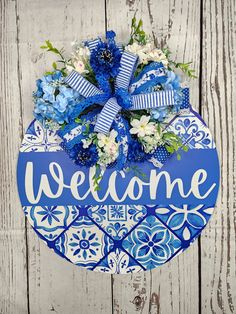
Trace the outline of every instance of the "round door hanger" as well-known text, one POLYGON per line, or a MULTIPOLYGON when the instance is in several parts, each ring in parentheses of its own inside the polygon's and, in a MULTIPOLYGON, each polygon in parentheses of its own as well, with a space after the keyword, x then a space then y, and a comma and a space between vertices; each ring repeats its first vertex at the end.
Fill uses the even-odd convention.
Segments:
POLYGON ((118 171, 113 168, 107 169, 104 173, 98 189, 94 187, 94 168, 81 167, 74 164, 63 149, 59 145, 60 139, 54 130, 44 129, 38 121, 33 121, 26 132, 20 149, 17 172, 19 195, 24 212, 30 224, 41 239, 60 256, 73 263, 87 269, 107 273, 119 273, 123 274, 149 270, 162 265, 185 250, 200 234, 206 225, 213 212, 217 196, 219 183, 219 162, 214 142, 208 128, 197 113, 192 110, 188 113, 182 113, 174 118, 168 126, 169 130, 176 133, 189 148, 188 152, 182 152, 180 160, 173 154, 160 170, 149 162, 134 164, 133 168, 146 175, 139 176, 135 170, 127 171, 118 171))

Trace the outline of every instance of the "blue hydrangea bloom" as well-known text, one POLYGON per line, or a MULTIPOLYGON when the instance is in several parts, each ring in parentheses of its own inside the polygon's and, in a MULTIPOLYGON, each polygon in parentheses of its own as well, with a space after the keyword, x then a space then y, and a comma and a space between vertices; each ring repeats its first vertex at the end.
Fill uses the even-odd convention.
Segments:
POLYGON ((172 89, 177 90, 181 88, 180 81, 180 77, 172 71, 167 71, 167 80, 163 85, 164 89, 172 89))
POLYGON ((183 94, 182 96, 180 81, 180 77, 172 71, 167 71, 167 78, 166 82, 162 83, 162 86, 164 90, 175 90, 175 105, 171 108, 163 107, 155 108, 151 110, 151 117, 158 121, 161 122, 168 116, 169 112, 176 113, 180 110, 180 108, 182 100, 183 94))
POLYGON ((36 119, 43 123, 45 121, 53 121, 59 124, 68 123, 76 106, 78 105, 82 98, 78 92, 69 87, 64 84, 63 79, 63 74, 59 71, 57 71, 53 74, 43 76, 43 78, 36 81, 37 90, 33 93, 34 103, 35 103, 34 110, 34 115, 36 119))
POLYGON ((162 122, 168 115, 169 111, 167 107, 158 107, 160 108, 156 108, 151 110, 151 114, 152 118, 160 122, 162 122))

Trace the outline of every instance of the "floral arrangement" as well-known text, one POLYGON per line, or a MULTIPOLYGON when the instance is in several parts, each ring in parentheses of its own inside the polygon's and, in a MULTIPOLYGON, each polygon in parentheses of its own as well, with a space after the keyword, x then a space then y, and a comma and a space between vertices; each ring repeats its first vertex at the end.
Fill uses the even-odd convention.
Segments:
POLYGON ((176 134, 167 130, 168 121, 183 110, 189 110, 188 89, 182 87, 180 77, 174 70, 180 68, 188 77, 194 77, 194 71, 190 69, 190 63, 177 63, 171 60, 169 49, 158 49, 143 30, 142 21, 138 21, 133 17, 130 38, 126 44, 118 44, 115 40, 116 34, 112 31, 107 31, 105 39, 99 38, 81 43, 73 42, 72 47, 73 51, 69 59, 64 56, 65 52, 54 47, 49 40, 41 48, 47 51, 55 53, 59 59, 52 64, 53 70, 45 72, 44 77, 36 81, 37 89, 33 94, 35 118, 41 122, 45 128, 55 129, 61 138, 61 146, 77 165, 89 167, 96 166, 98 174, 94 178, 96 184, 102 170, 112 167, 119 169, 129 169, 134 162, 151 161, 156 167, 161 167, 172 154, 177 152, 177 158, 180 158, 179 149, 187 151, 187 148, 176 134))

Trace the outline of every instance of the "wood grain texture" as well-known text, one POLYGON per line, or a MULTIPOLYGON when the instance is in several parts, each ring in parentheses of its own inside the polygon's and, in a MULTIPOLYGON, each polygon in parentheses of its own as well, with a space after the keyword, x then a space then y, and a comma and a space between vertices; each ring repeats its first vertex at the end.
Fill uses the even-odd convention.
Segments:
POLYGON ((21 108, 21 94, 19 86, 19 62, 18 39, 18 23, 16 11, 16 6, 14 1, 1 1, 0 4, 0 73, 1 95, 0 100, 0 115, 1 119, 0 130, 2 136, 1 143, 0 174, 1 172, 0 201, 0 313, 27 313, 27 272, 25 220, 22 214, 21 207, 18 197, 15 177, 17 157, 22 135, 21 108))
MULTIPOLYGON (((198 313, 199 306, 198 255, 198 244, 197 240, 188 250, 165 265, 150 272, 134 276, 114 276, 113 284, 114 308, 115 313, 198 313)), ((193 67, 198 71, 200 67, 200 1, 127 1, 123 0, 115 1, 109 0, 107 3, 107 28, 117 30, 118 39, 125 42, 130 29, 130 22, 135 12, 137 12, 137 18, 142 17, 146 32, 151 34, 156 43, 160 47, 166 47, 167 45, 172 52, 173 59, 181 61, 193 61, 193 67)), ((199 104, 199 79, 190 80, 191 98, 193 106, 198 110, 199 104)))
POLYGON ((202 88, 202 113, 203 117, 210 127, 214 135, 219 155, 221 170, 221 180, 220 191, 215 212, 208 226, 201 236, 201 243, 202 309, 202 313, 236 313, 236 307, 236 191, 236 162, 235 158, 236 146, 236 129, 235 125, 236 119, 236 107, 235 105, 236 93, 235 85, 236 81, 236 60, 235 56, 236 48, 236 37, 235 33, 236 27, 236 6, 235 1, 225 1, 221 0, 213 1, 205 0, 203 3, 203 15, 202 88))
MULTIPOLYGON (((46 69, 50 69, 53 61, 55 61, 55 56, 47 53, 45 56, 40 47, 46 39, 50 39, 53 44, 57 47, 65 47, 66 52, 70 54, 71 48, 71 42, 76 39, 81 41, 95 36, 99 33, 103 34, 105 29, 105 13, 104 1, 100 0, 93 6, 94 2, 90 0, 82 1, 59 1, 52 0, 36 1, 20 0, 18 4, 19 26, 19 45, 20 55, 21 87, 23 107, 23 125, 25 130, 32 119, 32 99, 31 94, 35 87, 35 79, 43 75, 46 69), (91 27, 91 25, 96 25, 96 27, 91 27)), ((43 242, 39 239, 29 225, 28 228, 28 240, 29 308, 30 313, 41 314, 54 312, 70 314, 77 312, 81 309, 82 313, 111 313, 112 301, 111 280, 110 276, 103 276, 99 273, 88 272, 69 263, 58 256, 47 248, 43 242), (102 296, 97 291, 102 291, 102 296)))
POLYGON ((192 313, 236 313, 236 188, 235 181, 236 163, 235 159, 236 143, 236 107, 233 102, 236 98, 236 39, 235 0, 230 0, 86 0, 0 0, 0 47, 1 81, 0 100, 1 134, 7 134, 2 139, 0 166, 2 179, 0 193, 0 314, 41 314, 54 312, 66 314, 75 313, 87 314, 98 313, 108 314, 157 313, 192 313), (49 39, 58 47, 64 46, 69 53, 71 41, 87 39, 103 33, 106 28, 116 30, 119 40, 127 41, 131 19, 135 13, 143 19, 146 31, 150 33, 159 47, 170 46, 174 60, 192 61, 199 78, 190 82, 192 105, 201 112, 214 135, 219 153, 221 170, 221 185, 217 209, 200 240, 195 242, 190 248, 167 264, 155 270, 134 275, 112 276, 86 271, 65 261, 47 248, 25 221, 18 198, 16 184, 16 165, 19 146, 24 132, 32 118, 32 104, 31 93, 35 86, 35 79, 41 76, 55 58, 51 56, 45 56, 39 48, 45 39, 49 39))

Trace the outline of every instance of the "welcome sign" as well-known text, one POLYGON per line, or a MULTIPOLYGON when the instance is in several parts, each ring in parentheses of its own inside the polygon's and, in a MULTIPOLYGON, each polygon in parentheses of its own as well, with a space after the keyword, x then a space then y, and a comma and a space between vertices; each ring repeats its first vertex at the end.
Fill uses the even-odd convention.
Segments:
POLYGON ((128 172, 111 169, 106 170, 100 183, 100 190, 96 191, 94 186, 93 177, 95 173, 95 167, 89 169, 85 167, 79 167, 73 164, 66 153, 62 152, 52 153, 43 153, 44 162, 42 164, 42 153, 20 153, 18 167, 18 184, 21 201, 23 206, 38 205, 77 205, 79 201, 79 205, 104 205, 135 204, 142 205, 149 204, 188 203, 197 204, 200 202, 210 205, 214 204, 218 190, 217 184, 219 180, 219 172, 214 170, 218 168, 218 159, 215 149, 204 150, 194 149, 187 153, 183 153, 179 161, 174 157, 160 170, 156 168, 150 163, 136 163, 132 166, 139 167, 144 175, 144 179, 139 177, 132 170, 128 172))
POLYGON ((106 169, 100 182, 100 190, 95 189, 93 179, 95 168, 80 167, 74 164, 60 146, 58 137, 54 131, 44 129, 38 121, 33 121, 26 132, 19 154, 17 173, 19 195, 26 216, 36 232, 56 253, 75 264, 91 270, 109 273, 127 273, 150 269, 163 264, 187 248, 197 237, 206 225, 213 211, 218 192, 219 182, 219 165, 217 153, 209 131, 199 116, 192 112, 185 115, 183 114, 170 124, 171 131, 176 132, 189 147, 189 151, 181 154, 180 161, 174 154, 161 169, 155 168, 151 162, 130 164, 129 171, 123 170, 119 171, 114 168, 106 169))

